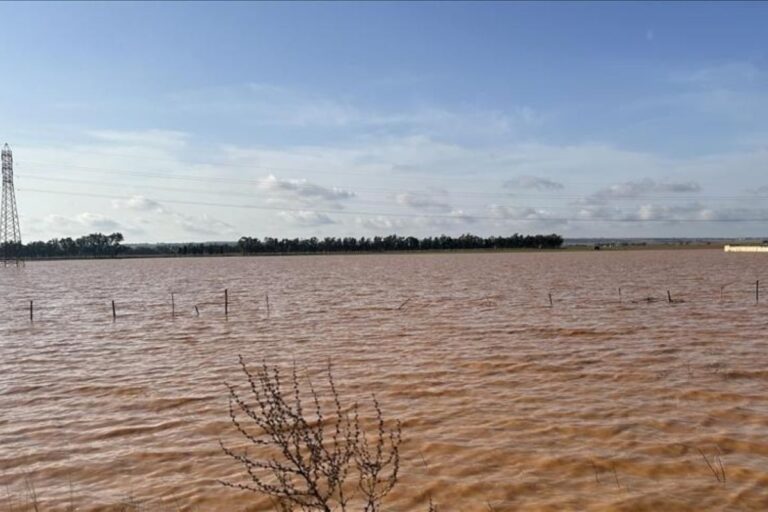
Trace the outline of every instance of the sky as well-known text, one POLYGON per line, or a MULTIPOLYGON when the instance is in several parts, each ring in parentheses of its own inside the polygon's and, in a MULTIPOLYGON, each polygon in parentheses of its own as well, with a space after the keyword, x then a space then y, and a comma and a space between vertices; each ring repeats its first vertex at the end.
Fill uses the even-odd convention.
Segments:
POLYGON ((66 3, 0 3, 2 66, 0 85, 0 142, 9 142, 14 152, 14 177, 23 241, 121 231, 128 243, 237 240, 240 236, 275 237, 472 234, 557 233, 567 237, 768 237, 768 3, 624 3, 459 3, 224 3, 66 3))

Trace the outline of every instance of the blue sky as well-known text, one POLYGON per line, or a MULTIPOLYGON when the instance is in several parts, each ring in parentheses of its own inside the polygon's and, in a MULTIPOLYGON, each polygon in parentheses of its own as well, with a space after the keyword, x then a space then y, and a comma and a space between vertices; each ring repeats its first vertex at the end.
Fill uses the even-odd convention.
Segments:
POLYGON ((395 233, 419 236, 466 233, 558 232, 567 236, 766 236, 768 229, 768 46, 768 4, 760 3, 170 3, 0 3, 3 74, 0 98, 0 135, 14 147, 17 195, 25 240, 121 230, 129 241, 226 240, 249 236, 356 236, 395 233))

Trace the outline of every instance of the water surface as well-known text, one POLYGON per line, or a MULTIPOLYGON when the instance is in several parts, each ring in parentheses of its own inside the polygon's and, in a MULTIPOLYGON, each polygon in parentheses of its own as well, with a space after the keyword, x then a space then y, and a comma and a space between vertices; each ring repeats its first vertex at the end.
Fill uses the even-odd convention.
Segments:
POLYGON ((768 256, 761 254, 727 254, 713 250, 434 254, 31 262, 23 269, 2 269, 0 279, 0 510, 21 505, 32 486, 46 510, 117 510, 135 504, 146 510, 270 510, 269 500, 223 488, 217 479, 239 479, 240 468, 220 452, 218 441, 239 442, 228 420, 225 380, 240 383, 236 357, 288 366, 294 361, 306 375, 317 375, 331 359, 338 385, 347 401, 363 400, 374 390, 388 417, 402 419, 404 430, 402 479, 387 501, 388 510, 424 510, 428 495, 445 510, 768 510, 768 307, 755 303, 754 281, 768 278, 768 256), (701 455, 721 457, 727 482, 719 482, 701 455), (229 316, 224 317, 224 288, 229 290, 229 316), (29 322, 29 300, 35 300, 35 322, 29 322), (112 320, 111 300, 116 302, 117 320, 112 320), (171 317, 173 291, 176 315, 171 317))

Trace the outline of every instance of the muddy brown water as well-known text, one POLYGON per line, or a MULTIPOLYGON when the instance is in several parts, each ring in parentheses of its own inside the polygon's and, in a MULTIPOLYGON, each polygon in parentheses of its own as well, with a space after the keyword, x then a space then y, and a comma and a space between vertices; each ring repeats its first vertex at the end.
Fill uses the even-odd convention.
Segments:
POLYGON ((42 510, 238 510, 270 510, 269 500, 220 486, 218 479, 239 480, 242 470, 221 452, 218 439, 238 443, 227 415, 225 380, 241 383, 236 354, 250 361, 299 366, 307 375, 319 372, 330 358, 343 399, 363 401, 375 391, 387 418, 401 418, 404 432, 402 480, 386 501, 386 510, 424 510, 430 494, 441 510, 767 510, 768 502, 768 304, 755 304, 754 282, 763 277, 768 293, 768 254, 728 254, 713 250, 384 255, 37 262, 0 272, 0 510, 20 510, 34 492, 42 510), (718 469, 721 460, 726 482, 719 481, 701 453, 718 469), (224 316, 223 289, 229 289, 229 317, 224 316), (35 300, 35 323, 29 323, 28 300, 35 300), (116 301, 117 320, 113 322, 110 301, 116 301), (177 315, 171 319, 171 291, 177 315), (264 304, 269 293, 270 317, 264 304))

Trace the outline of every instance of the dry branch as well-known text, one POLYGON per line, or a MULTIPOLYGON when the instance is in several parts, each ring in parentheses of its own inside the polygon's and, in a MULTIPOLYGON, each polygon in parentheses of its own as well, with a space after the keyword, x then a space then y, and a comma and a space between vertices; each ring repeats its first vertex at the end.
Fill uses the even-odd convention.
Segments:
POLYGON ((398 420, 393 428, 387 428, 379 402, 373 397, 377 431, 370 435, 364 430, 356 402, 348 412, 343 409, 329 364, 327 371, 328 388, 331 405, 323 408, 320 395, 310 381, 303 390, 295 365, 285 383, 279 368, 262 364, 258 371, 251 371, 240 356, 240 366, 249 384, 246 394, 229 384, 229 414, 234 427, 259 453, 255 455, 232 449, 220 443, 224 453, 242 465, 248 477, 248 483, 220 482, 224 485, 269 496, 277 502, 282 510, 322 511, 327 512, 361 509, 365 512, 379 512, 384 498, 397 483, 400 464, 401 427, 398 420), (357 478, 356 492, 350 481, 354 472, 357 478), (302 397, 309 397, 309 405, 302 397))

